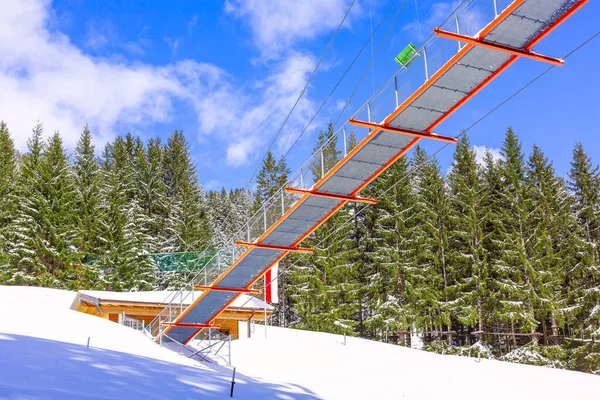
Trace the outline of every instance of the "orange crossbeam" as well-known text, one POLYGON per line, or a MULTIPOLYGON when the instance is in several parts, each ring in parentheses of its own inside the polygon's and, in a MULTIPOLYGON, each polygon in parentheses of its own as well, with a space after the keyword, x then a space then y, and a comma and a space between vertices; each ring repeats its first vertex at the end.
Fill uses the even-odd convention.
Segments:
POLYGON ((238 241, 235 241, 235 244, 239 246, 243 246, 251 248, 259 248, 273 250, 290 252, 307 253, 313 253, 315 249, 307 248, 290 247, 284 246, 270 245, 266 244, 254 243, 238 241))
POLYGON ((366 198, 362 197, 336 194, 315 191, 313 190, 308 190, 289 187, 285 187, 285 190, 290 193, 301 194, 308 194, 312 196, 341 200, 360 203, 373 204, 377 204, 377 199, 366 198))
POLYGON ((224 292, 246 293, 261 294, 262 292, 263 291, 257 289, 233 288, 228 288, 212 286, 196 285, 195 284, 195 289, 200 290, 208 290, 224 292))
POLYGON ((393 133, 403 134, 415 137, 424 138, 445 142, 454 144, 458 142, 458 139, 454 137, 449 137, 438 135, 434 133, 426 132, 422 132, 398 128, 380 124, 357 120, 350 118, 349 123, 353 125, 362 127, 381 130, 393 133))
POLYGON ((548 63, 555 66, 564 66, 564 59, 550 57, 536 53, 527 49, 523 50, 517 49, 500 44, 488 42, 480 38, 475 38, 435 28, 434 31, 436 36, 444 38, 451 39, 489 49, 495 50, 516 56, 544 62, 548 63))

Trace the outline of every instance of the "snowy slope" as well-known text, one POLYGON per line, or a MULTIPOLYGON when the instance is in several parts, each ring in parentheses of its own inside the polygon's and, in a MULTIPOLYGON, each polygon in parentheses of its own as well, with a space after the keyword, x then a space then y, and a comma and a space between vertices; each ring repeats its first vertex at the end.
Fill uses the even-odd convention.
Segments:
POLYGON ((487 360, 436 354, 357 338, 347 338, 345 346, 343 336, 273 327, 268 327, 266 340, 262 325, 255 325, 255 331, 251 339, 241 339, 232 343, 232 363, 241 371, 251 376, 258 376, 308 387, 322 397, 329 399, 465 399, 475 398, 505 400, 528 399, 600 399, 600 377, 576 372, 487 360))
MULTIPOLYGON (((231 370, 213 363, 201 364, 160 347, 145 337, 142 333, 106 320, 68 309, 76 293, 66 291, 38 288, 0 286, 0 399, 168 399, 229 398, 231 370), (90 336, 90 348, 85 347, 90 336)), ((281 385, 238 375, 234 398, 257 399, 275 398, 282 399, 315 399, 315 395, 303 395, 307 390, 291 385, 281 385)))
MULTIPOLYGON (((548 398, 588 399, 597 398, 600 391, 600 377, 587 374, 492 361, 438 355, 355 338, 348 338, 345 346, 343 336, 268 327, 266 340, 260 325, 256 325, 252 338, 232 342, 233 363, 238 369, 234 398, 243 399, 441 399, 458 399, 477 398, 510 400, 548 398)), ((0 287, 0 399, 106 399, 110 398, 147 399, 228 398, 232 369, 216 363, 201 364, 154 344, 141 333, 100 318, 76 312, 68 309, 76 293, 49 289, 0 287), (85 347, 89 336, 91 348, 85 347)))

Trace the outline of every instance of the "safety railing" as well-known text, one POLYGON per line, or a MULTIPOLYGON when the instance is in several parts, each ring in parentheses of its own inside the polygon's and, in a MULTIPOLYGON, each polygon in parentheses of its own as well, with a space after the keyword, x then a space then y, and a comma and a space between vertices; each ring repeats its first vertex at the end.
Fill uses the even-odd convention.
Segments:
POLYGON ((142 330, 144 327, 144 321, 130 317, 125 314, 125 312, 122 312, 118 317, 118 323, 120 324, 136 330, 142 330))
MULTIPOLYGON (((354 114, 352 118, 376 123, 380 123, 417 90, 421 85, 432 77, 435 73, 465 46, 461 42, 437 37, 435 34, 431 34, 407 63, 407 68, 400 68, 375 92, 373 96, 360 107, 354 114)), ((512 0, 467 0, 460 4, 455 11, 442 22, 437 25, 442 30, 463 35, 474 36, 493 20, 514 1, 512 0)))
MULTIPOLYGON (((192 303, 198 292, 194 291, 195 284, 207 286, 213 283, 223 270, 232 264, 246 249, 235 245, 235 241, 255 241, 283 216, 302 196, 285 191, 286 186, 303 189, 309 189, 324 176, 363 139, 369 134, 370 129, 354 126, 347 121, 324 142, 304 164, 289 177, 288 182, 280 188, 268 199, 262 205, 216 254, 178 291, 174 293, 168 301, 166 306, 146 328, 148 333, 153 337, 159 336, 164 328, 163 323, 172 323, 186 309, 183 305, 192 303)), ((355 112, 352 118, 371 122, 380 123, 434 74, 461 49, 461 45, 454 41, 441 39, 432 34, 415 53, 407 68, 401 68, 376 91, 374 95, 355 112)), ((465 0, 439 27, 444 30, 465 35, 474 35, 488 24, 510 4, 512 0, 465 0)))

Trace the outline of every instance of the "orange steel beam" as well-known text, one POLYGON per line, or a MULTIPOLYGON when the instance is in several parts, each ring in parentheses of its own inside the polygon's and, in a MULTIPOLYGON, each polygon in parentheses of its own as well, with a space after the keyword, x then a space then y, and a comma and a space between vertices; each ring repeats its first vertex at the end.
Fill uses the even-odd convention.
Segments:
POLYGON ((300 248, 293 246, 293 247, 272 245, 259 243, 254 243, 239 241, 235 241, 234 243, 239 246, 243 246, 251 248, 255 248, 272 250, 279 251, 293 252, 304 253, 313 253, 315 249, 307 248, 300 248))
POLYGON ((241 288, 226 288, 213 286, 195 285, 195 289, 200 290, 208 290, 224 292, 248 293, 262 294, 261 293, 263 292, 260 290, 241 288))
POLYGON ((432 132, 422 132, 416 131, 393 127, 388 125, 384 125, 380 124, 357 120, 350 118, 349 123, 353 125, 367 128, 376 129, 376 128, 388 132, 402 134, 415 137, 424 138, 440 141, 448 143, 456 144, 459 140, 455 137, 449 137, 438 135, 432 132))
POLYGON ((523 50, 517 49, 500 44, 488 42, 480 38, 476 38, 442 30, 436 27, 434 30, 436 36, 443 38, 455 40, 466 43, 472 44, 476 46, 498 51, 506 53, 511 55, 544 62, 556 66, 564 66, 564 60, 559 58, 555 58, 539 54, 527 49, 523 50))
MULTIPOLYGON (((476 46, 468 43, 447 62, 424 84, 420 87, 383 121, 383 125, 387 125, 430 87, 457 62, 472 49, 476 46)), ((447 118, 517 60, 519 56, 513 56, 493 74, 476 87, 452 108, 432 124, 426 131, 431 131, 447 118)), ((314 189, 318 189, 336 172, 345 165, 346 161, 352 157, 374 138, 382 129, 375 128, 336 165, 314 185, 314 189)), ((387 163, 379 169, 353 192, 354 196, 363 189, 419 142, 421 138, 415 137, 411 142, 387 163)), ((555 22, 543 31, 529 43, 525 49, 529 50, 543 38, 590 0, 581 0, 555 22)), ((511 14, 523 4, 525 0, 515 0, 497 17, 481 31, 479 37, 483 38, 499 25, 507 16, 511 14)), ((263 240, 284 220, 303 204, 310 195, 305 193, 291 208, 260 237, 258 241, 263 240)), ((296 246, 299 244, 348 202, 346 199, 342 201, 292 245, 296 246)), ((248 288, 258 281, 272 266, 283 259, 289 253, 285 250, 276 260, 264 269, 246 286, 248 288)), ((214 284, 220 282, 241 260, 247 256, 252 249, 249 249, 218 277, 214 284)), ((226 304, 210 318, 209 322, 214 320, 241 294, 238 294, 226 304)), ((184 344, 188 344, 203 328, 199 328, 184 344)), ((178 317, 181 318, 193 308, 191 305, 178 317)), ((194 307, 204 296, 206 291, 193 303, 194 307)))
POLYGON ((319 197, 341 200, 352 202, 371 204, 377 204, 377 199, 366 198, 362 197, 355 196, 351 196, 336 194, 315 191, 313 190, 308 190, 289 187, 284 187, 287 192, 298 194, 308 194, 312 196, 319 197))

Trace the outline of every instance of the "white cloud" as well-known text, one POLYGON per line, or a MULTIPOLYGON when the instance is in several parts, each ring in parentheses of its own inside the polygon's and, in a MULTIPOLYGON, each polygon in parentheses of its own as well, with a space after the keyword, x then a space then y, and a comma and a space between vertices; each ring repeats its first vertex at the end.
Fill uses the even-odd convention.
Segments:
MULTIPOLYGON (((284 61, 275 65, 273 73, 264 80, 253 83, 249 89, 237 88, 233 81, 211 90, 209 94, 196 102, 196 107, 201 117, 199 121, 202 134, 216 136, 228 143, 226 159, 227 164, 233 166, 245 165, 255 156, 263 153, 271 138, 275 135, 297 98, 314 67, 316 61, 313 57, 302 53, 294 53, 284 61)), ((289 146, 314 109, 314 104, 305 96, 299 103, 280 135, 275 150, 281 151, 289 146)))
POLYGON ((462 1, 458 0, 455 0, 449 3, 447 2, 440 2, 434 3, 427 7, 419 7, 418 12, 421 18, 426 17, 421 20, 417 20, 409 24, 405 25, 403 29, 406 31, 411 31, 415 37, 422 41, 428 37, 432 32, 433 28, 439 26, 448 16, 462 1), (425 11, 429 11, 426 15, 425 11))
MULTIPOLYGON (((246 19, 253 33, 253 40, 267 58, 276 58, 277 54, 301 40, 312 39, 337 28, 352 0, 300 0, 292 1, 270 0, 227 0, 224 7, 225 12, 236 17, 246 19)), ((350 22, 352 16, 360 14, 360 6, 358 0, 354 5, 346 24, 350 22)))
POLYGON ((209 192, 207 191, 220 190, 223 185, 220 181, 216 180, 209 180, 208 182, 202 185, 204 190, 204 191, 209 192))
POLYGON ((97 144, 110 140, 123 125, 143 126, 155 122, 169 121, 173 115, 172 103, 176 98, 194 105, 203 94, 211 90, 227 79, 225 72, 211 65, 188 61, 162 66, 153 66, 145 64, 129 64, 119 60, 91 57, 73 45, 66 36, 58 32, 51 32, 47 27, 50 14, 50 2, 43 0, 24 0, 17 2, 11 2, 3 7, 3 22, 0 26, 0 107, 0 118, 8 123, 18 148, 23 150, 31 129, 37 120, 43 122, 47 134, 59 129, 68 147, 73 147, 84 124, 88 122, 95 132, 97 144))
POLYGON ((168 46, 171 47, 172 53, 174 56, 178 54, 178 50, 182 39, 176 38, 165 37, 164 39, 168 46))
MULTIPOLYGON (((504 158, 501 154, 501 150, 497 148, 491 148, 484 146, 472 146, 472 148, 476 154, 476 163, 481 166, 484 166, 484 158, 487 151, 489 150, 492 155, 492 158, 496 161, 500 160, 504 160, 504 158)), ((454 161, 446 170, 446 176, 452 171, 454 166, 454 161)))
MULTIPOLYGON (((448 17, 463 1, 459 0, 455 0, 451 2, 436 2, 427 7, 419 6, 419 16, 424 19, 414 21, 404 26, 403 31, 410 31, 415 38, 422 42, 433 33, 433 28, 440 26, 448 17)), ((464 9, 460 12, 459 21, 460 33, 469 35, 473 35, 483 27, 484 19, 481 11, 476 7, 464 9)), ((445 28, 452 31, 456 30, 454 21, 451 21, 451 26, 445 28)))
POLYGON ((343 110, 346 106, 348 102, 348 100, 338 100, 336 103, 335 108, 338 112, 339 111, 343 110))
POLYGON ((476 153, 476 160, 477 164, 482 165, 484 164, 484 158, 487 150, 488 151, 489 150, 492 155, 493 159, 497 161, 499 160, 503 160, 504 159, 502 155, 501 154, 501 150, 497 148, 490 148, 483 146, 472 146, 476 153))
MULTIPOLYGON (((142 128, 158 122, 168 122, 174 118, 175 102, 187 104, 195 111, 198 124, 198 140, 203 143, 209 138, 215 139, 220 145, 212 147, 214 159, 224 158, 229 166, 238 167, 246 165, 263 153, 291 108, 317 62, 312 55, 289 50, 286 58, 270 64, 270 74, 264 79, 241 84, 225 71, 213 65, 187 60, 162 66, 127 62, 118 57, 101 58, 90 56, 70 42, 69 38, 48 28, 51 11, 49 0, 23 0, 4 7, 0 36, 0 119, 7 122, 19 149, 24 150, 32 127, 38 120, 43 123, 47 135, 59 129, 68 148, 73 148, 84 125, 88 123, 94 132, 96 145, 100 145, 129 129, 142 128)), ((280 152, 290 144, 314 111, 315 105, 306 96, 298 105, 276 144, 275 150, 280 152)))
POLYGON ((195 14, 188 23, 187 25, 188 31, 188 36, 191 36, 193 32, 193 29, 197 26, 198 20, 198 14, 195 14))

